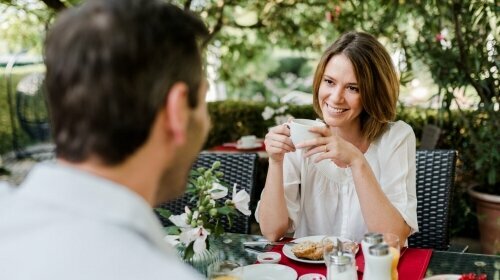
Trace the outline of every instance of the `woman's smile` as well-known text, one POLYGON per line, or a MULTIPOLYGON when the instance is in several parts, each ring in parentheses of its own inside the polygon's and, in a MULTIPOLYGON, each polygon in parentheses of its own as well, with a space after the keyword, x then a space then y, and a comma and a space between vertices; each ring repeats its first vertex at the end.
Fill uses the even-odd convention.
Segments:
POLYGON ((349 110, 350 109, 342 108, 337 106, 331 105, 326 102, 324 102, 326 109, 326 111, 328 114, 333 116, 340 115, 349 110))

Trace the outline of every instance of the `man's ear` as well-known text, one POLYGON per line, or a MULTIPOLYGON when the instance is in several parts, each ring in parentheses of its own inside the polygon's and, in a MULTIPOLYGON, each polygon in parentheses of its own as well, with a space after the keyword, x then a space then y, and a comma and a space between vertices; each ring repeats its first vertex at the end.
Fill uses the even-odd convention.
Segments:
POLYGON ((173 142, 177 144, 183 144, 186 139, 187 128, 189 119, 189 111, 190 111, 188 103, 188 87, 185 83, 181 82, 176 82, 171 88, 167 95, 166 108, 165 117, 166 115, 165 125, 166 125, 165 129, 169 130, 171 134, 173 142))

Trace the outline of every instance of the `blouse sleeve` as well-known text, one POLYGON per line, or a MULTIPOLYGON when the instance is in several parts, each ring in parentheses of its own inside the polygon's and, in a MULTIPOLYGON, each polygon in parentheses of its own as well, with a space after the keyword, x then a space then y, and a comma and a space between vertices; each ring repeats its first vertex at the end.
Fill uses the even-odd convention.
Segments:
POLYGON ((384 192, 393 205, 400 213, 405 221, 411 228, 411 234, 418 232, 417 211, 416 184, 416 166, 415 162, 416 152, 416 144, 414 132, 410 126, 402 121, 395 122, 387 133, 382 138, 380 143, 381 147, 379 151, 380 165, 382 167, 380 179, 380 184, 384 192))
POLYGON ((295 152, 291 153, 287 153, 285 156, 283 170, 283 177, 285 198, 288 210, 288 215, 292 222, 287 232, 294 232, 300 217, 301 206, 300 189, 301 176, 300 172, 301 168, 301 160, 302 158, 300 149, 295 152))
MULTIPOLYGON (((285 154, 284 162, 283 167, 283 176, 285 199, 288 211, 288 215, 292 222, 287 232, 294 232, 299 218, 300 208, 300 182, 301 158, 300 151, 296 152, 290 153, 285 154)), ((257 222, 259 222, 259 217, 260 201, 259 201, 256 208, 255 213, 255 217, 257 222)))

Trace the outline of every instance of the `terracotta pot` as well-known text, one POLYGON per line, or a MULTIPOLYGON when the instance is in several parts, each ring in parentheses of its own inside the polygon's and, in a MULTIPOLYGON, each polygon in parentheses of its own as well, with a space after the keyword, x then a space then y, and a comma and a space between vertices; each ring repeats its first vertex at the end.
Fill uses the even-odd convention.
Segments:
POLYGON ((496 254, 500 253, 500 196, 482 193, 475 190, 475 186, 471 186, 468 190, 469 195, 473 198, 476 203, 476 208, 478 219, 481 245, 483 254, 496 254))

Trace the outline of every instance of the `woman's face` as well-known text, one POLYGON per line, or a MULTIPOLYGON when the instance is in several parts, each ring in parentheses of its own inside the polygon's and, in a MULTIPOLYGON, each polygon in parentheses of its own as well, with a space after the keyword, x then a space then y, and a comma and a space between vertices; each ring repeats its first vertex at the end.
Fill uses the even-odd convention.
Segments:
POLYGON ((332 57, 326 65, 318 93, 318 100, 323 116, 324 121, 330 126, 342 129, 360 129, 360 115, 363 109, 362 104, 361 95, 359 91, 359 87, 352 63, 344 54, 339 54, 332 57))

